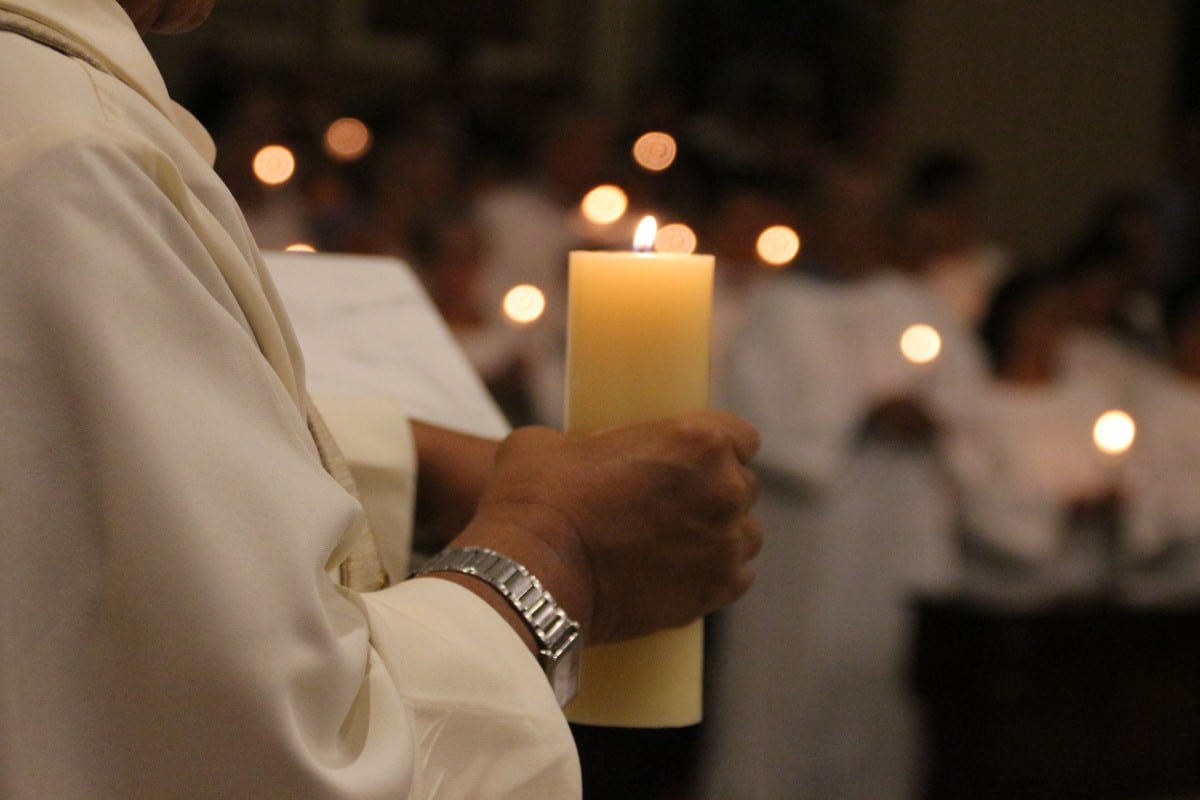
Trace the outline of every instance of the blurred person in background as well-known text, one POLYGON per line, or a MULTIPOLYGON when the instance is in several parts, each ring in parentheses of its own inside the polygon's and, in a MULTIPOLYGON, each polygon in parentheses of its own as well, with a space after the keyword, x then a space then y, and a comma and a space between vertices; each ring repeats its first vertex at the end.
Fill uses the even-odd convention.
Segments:
POLYGON ((609 178, 615 149, 616 123, 605 114, 573 106, 553 105, 547 110, 545 124, 537 128, 532 145, 530 169, 483 187, 472 198, 472 213, 481 233, 488 270, 484 278, 483 300, 487 316, 499 320, 504 295, 517 284, 532 284, 542 291, 547 302, 544 317, 537 327, 529 382, 535 418, 542 423, 561 427, 563 417, 567 254, 572 249, 587 244, 578 221, 578 205, 588 190, 609 178))
POLYGON ((974 327, 979 323, 993 290, 1009 269, 1010 258, 1006 251, 990 238, 986 219, 985 186, 982 168, 974 157, 959 150, 940 149, 923 154, 913 163, 904 188, 900 244, 902 262, 958 315, 964 325, 974 327))
POLYGON ((1152 363, 1152 356, 1136 345, 1125 323, 1125 311, 1131 302, 1136 286, 1132 254, 1126 245, 1105 230, 1076 243, 1057 270, 1071 301, 1069 308, 1070 322, 1061 350, 1062 366, 1066 371, 1105 385, 1116 397, 1120 397, 1137 379, 1142 368, 1152 363))
POLYGON ((1124 536, 1126 554, 1122 585, 1123 598, 1133 603, 1152 605, 1194 605, 1200 601, 1200 494, 1195 489, 1200 470, 1200 279, 1179 285, 1166 298, 1162 314, 1169 352, 1164 368, 1147 373, 1131 390, 1131 411, 1137 425, 1137 437, 1128 459, 1127 479, 1131 488, 1124 536))
POLYGON ((484 301, 487 267, 482 235, 466 211, 429 220, 412 234, 411 251, 414 267, 454 337, 511 424, 517 426, 533 422, 529 393, 530 326, 538 324, 536 320, 523 325, 493 313, 484 301))
POLYGON ((1045 268, 1029 267, 1009 277, 992 299, 980 330, 991 362, 991 380, 949 437, 950 461, 959 491, 965 546, 964 593, 977 600, 1009 608, 1040 608, 1067 601, 1093 601, 1110 589, 1112 545, 1122 501, 1118 474, 1112 461, 1096 448, 1092 429, 1099 416, 1115 404, 1114 392, 1104 383, 1064 369, 1063 352, 1070 329, 1070 310, 1077 302, 1071 288, 1045 268))
POLYGON ((817 181, 801 219, 802 256, 794 268, 764 277, 755 284, 720 393, 721 400, 759 425, 765 440, 758 467, 763 488, 758 512, 775 533, 760 557, 757 590, 714 624, 711 695, 699 768, 701 796, 741 799, 808 798, 912 798, 920 792, 921 748, 918 720, 905 678, 910 599, 916 592, 947 590, 956 582, 953 499, 938 450, 941 429, 970 398, 982 371, 969 336, 930 294, 884 263, 886 191, 863 171, 830 167, 817 181), (915 322, 934 326, 942 333, 942 351, 934 364, 911 364, 900 352, 901 335, 915 322))

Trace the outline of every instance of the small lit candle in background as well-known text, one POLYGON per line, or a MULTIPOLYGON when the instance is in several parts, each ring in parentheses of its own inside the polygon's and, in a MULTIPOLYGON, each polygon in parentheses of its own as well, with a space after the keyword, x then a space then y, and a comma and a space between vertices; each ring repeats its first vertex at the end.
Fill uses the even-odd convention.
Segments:
POLYGON ((902 334, 899 343, 900 350, 905 359, 914 365, 929 365, 935 362, 940 354, 942 345, 940 333, 932 326, 924 323, 910 325, 902 334))
MULTIPOLYGON (((649 216, 638 226, 634 252, 572 251, 569 256, 566 426, 570 433, 585 433, 630 423, 651 421, 706 407, 709 399, 710 348, 714 259, 712 255, 649 252, 656 238, 655 221, 649 216)), ((578 723, 627 727, 676 727, 698 723, 702 713, 703 622, 699 622, 632 641, 588 647, 583 656, 579 694, 566 709, 567 718, 578 723)))
POLYGON ((651 131, 640 136, 635 142, 632 148, 632 153, 635 163, 647 171, 660 172, 667 169, 674 161, 678 150, 676 141, 670 134, 659 131, 651 131))
POLYGON ((373 144, 373 136, 368 126, 360 120, 352 117, 344 117, 336 120, 327 127, 322 140, 323 148, 327 156, 336 161, 347 163, 360 159, 367 154, 373 144))
POLYGON ((1093 441, 1100 452, 1114 461, 1121 459, 1131 448, 1136 437, 1136 424, 1128 413, 1119 409, 1114 409, 1105 412, 1098 417, 1093 427, 1093 441))
MULTIPOLYGON (((1111 409, 1101 414, 1094 423, 1092 432, 1093 442, 1105 462, 1104 467, 1108 484, 1103 489, 1119 498, 1120 473, 1124 458, 1133 446, 1136 436, 1136 426, 1132 416, 1120 409, 1111 409)), ((1120 512, 1114 511, 1104 519, 1101 535, 1105 556, 1105 592, 1114 594, 1119 590, 1122 541, 1122 522, 1120 512)))
POLYGON ((628 207, 628 198, 624 190, 617 186, 609 184, 605 184, 595 187, 585 194, 581 202, 581 211, 585 220, 596 225, 607 225, 618 221, 625 213, 628 207))
POLYGON ((791 263, 799 254, 801 247, 800 237, 794 229, 786 225, 773 225, 764 229, 756 239, 756 253, 767 269, 781 269, 791 263))
POLYGON ((289 148, 281 145, 274 144, 265 146, 255 153, 252 163, 252 168, 255 176, 263 184, 269 186, 281 186, 291 179, 295 171, 296 165, 295 156, 289 148))
POLYGON ((502 303, 502 307, 505 317, 514 324, 521 326, 527 326, 537 321, 542 315, 546 306, 546 300, 543 292, 535 286, 528 284, 520 284, 510 289, 506 294, 502 303))

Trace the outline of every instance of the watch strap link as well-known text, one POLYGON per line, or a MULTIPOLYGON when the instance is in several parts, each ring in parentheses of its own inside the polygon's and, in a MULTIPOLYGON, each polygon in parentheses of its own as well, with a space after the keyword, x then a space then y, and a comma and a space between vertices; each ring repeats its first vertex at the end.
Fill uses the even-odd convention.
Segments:
POLYGON ((550 593, 537 578, 519 563, 491 549, 482 547, 465 547, 441 552, 425 563, 417 572, 417 576, 439 571, 459 572, 481 579, 500 593, 525 621, 538 643, 540 656, 555 661, 580 637, 580 627, 555 601, 550 593))

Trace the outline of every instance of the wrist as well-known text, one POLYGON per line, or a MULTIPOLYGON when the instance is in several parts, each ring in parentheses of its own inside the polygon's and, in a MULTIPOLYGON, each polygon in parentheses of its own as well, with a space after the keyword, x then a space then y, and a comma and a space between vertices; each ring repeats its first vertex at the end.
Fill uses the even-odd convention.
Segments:
POLYGON ((549 682, 560 706, 564 706, 574 697, 577 688, 582 636, 580 625, 557 602, 545 585, 522 564, 490 548, 478 546, 448 548, 435 556, 420 569, 417 575, 440 573, 469 576, 495 592, 521 620, 534 641, 533 651, 549 682))
POLYGON ((523 565, 553 596, 567 614, 579 623, 585 637, 591 637, 595 591, 590 562, 575 532, 554 530, 542 514, 532 512, 521 516, 528 518, 518 523, 487 517, 474 519, 462 533, 449 544, 450 548, 485 547, 504 555, 523 565))

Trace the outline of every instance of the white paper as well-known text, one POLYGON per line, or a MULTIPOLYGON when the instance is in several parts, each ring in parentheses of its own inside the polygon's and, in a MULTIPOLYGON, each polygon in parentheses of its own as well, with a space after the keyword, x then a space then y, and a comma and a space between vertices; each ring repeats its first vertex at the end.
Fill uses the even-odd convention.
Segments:
POLYGON ((289 314, 304 355, 308 388, 315 395, 386 395, 399 399, 413 419, 475 435, 494 438, 504 437, 510 427, 409 266, 397 258, 316 253, 267 252, 263 255, 289 314))

